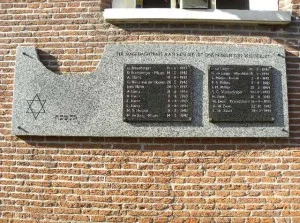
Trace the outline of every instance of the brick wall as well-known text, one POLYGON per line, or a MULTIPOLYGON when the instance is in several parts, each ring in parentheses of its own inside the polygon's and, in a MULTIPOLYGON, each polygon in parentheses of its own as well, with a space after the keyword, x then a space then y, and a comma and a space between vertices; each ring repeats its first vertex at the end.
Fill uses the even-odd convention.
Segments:
POLYGON ((279 10, 286 11, 292 11, 292 5, 293 5, 291 0, 278 0, 279 6, 279 10))
POLYGON ((25 0, 19 1, 1 0, 0 7, 0 179, 0 222, 143 222, 260 223, 300 223, 300 99, 300 22, 299 17, 300 0, 293 0, 291 6, 295 17, 289 26, 209 24, 199 23, 186 24, 180 23, 111 24, 104 22, 100 8, 109 7, 110 1, 25 0), (286 49, 290 124, 290 137, 281 139, 275 138, 261 139, 253 138, 109 138, 69 137, 25 137, 19 138, 11 135, 11 120, 14 82, 14 70, 16 47, 20 45, 30 45, 38 48, 40 58, 47 67, 58 73, 83 73, 87 74, 95 69, 102 55, 105 44, 121 43, 182 43, 203 44, 208 43, 231 44, 275 44, 284 45, 286 49))

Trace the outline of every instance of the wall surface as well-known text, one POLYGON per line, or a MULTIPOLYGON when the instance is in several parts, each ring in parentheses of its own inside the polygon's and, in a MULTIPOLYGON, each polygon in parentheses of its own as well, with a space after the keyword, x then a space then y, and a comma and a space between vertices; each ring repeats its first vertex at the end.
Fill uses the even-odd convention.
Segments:
POLYGON ((0 7, 0 222, 145 222, 258 223, 293 223, 300 222, 300 95, 300 0, 280 1, 280 8, 293 8, 293 21, 287 26, 210 24, 200 23, 177 23, 111 24, 105 22, 102 16, 102 8, 111 6, 109 1, 25 0, 19 1, 1 0, 0 7), (14 81, 15 54, 17 46, 34 46, 38 49, 39 57, 48 68, 62 75, 69 73, 87 75, 95 69, 102 56, 104 46, 109 43, 157 43, 222 44, 283 45, 286 50, 289 106, 290 138, 284 138, 139 138, 55 137, 16 137, 11 135, 11 122, 14 81))

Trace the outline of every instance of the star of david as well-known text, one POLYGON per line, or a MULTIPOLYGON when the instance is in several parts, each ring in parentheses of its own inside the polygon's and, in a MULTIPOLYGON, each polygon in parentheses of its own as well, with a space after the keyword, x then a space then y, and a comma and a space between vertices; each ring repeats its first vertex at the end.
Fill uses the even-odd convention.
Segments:
POLYGON ((35 119, 36 121, 40 113, 45 113, 44 104, 45 106, 46 100, 41 100, 38 94, 36 94, 34 98, 32 99, 34 100, 27 100, 28 105, 29 107, 26 113, 32 113, 35 119))

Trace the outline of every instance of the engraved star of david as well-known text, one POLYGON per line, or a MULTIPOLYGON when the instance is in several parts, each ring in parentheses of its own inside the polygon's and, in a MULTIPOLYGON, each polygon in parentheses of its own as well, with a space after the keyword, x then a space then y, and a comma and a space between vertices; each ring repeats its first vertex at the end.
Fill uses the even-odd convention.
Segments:
POLYGON ((34 100, 27 100, 28 105, 29 107, 26 113, 32 113, 35 119, 36 121, 40 113, 45 113, 44 104, 45 106, 46 100, 41 100, 38 94, 36 94, 34 98, 32 99, 34 100))

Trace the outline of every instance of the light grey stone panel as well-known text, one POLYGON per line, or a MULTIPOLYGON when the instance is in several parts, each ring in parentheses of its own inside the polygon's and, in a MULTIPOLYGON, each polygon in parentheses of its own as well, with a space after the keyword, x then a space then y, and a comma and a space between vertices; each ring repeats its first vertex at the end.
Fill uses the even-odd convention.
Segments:
POLYGON ((183 45, 176 44, 170 45, 146 44, 106 45, 104 54, 100 64, 96 71, 88 75, 59 75, 47 70, 39 60, 35 47, 18 47, 17 52, 16 63, 12 129, 14 135, 76 136, 141 137, 287 137, 289 133, 285 57, 285 52, 282 46, 260 45, 253 46, 245 45, 183 45), (123 68, 125 64, 187 64, 193 66, 193 121, 189 123, 161 123, 157 122, 151 123, 142 122, 132 123, 123 121, 123 68), (208 79, 208 69, 209 65, 251 65, 272 66, 274 70, 274 95, 275 121, 268 123, 213 123, 209 122, 208 79))

